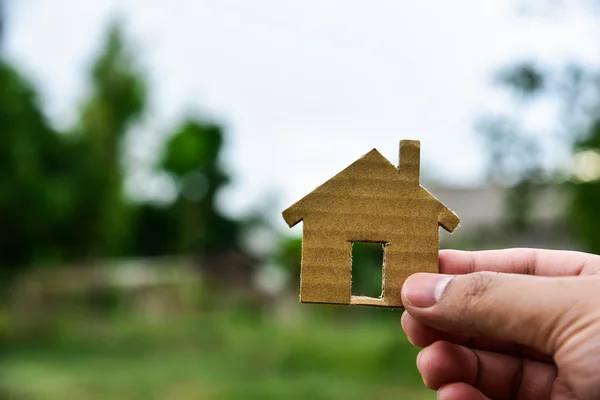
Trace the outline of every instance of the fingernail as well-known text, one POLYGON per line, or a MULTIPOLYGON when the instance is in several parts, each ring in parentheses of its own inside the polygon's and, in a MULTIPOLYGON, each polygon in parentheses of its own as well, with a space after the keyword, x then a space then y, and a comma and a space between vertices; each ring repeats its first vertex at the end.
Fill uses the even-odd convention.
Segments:
POLYGON ((417 355, 416 360, 417 369, 420 371, 420 361, 423 351, 422 349, 417 355))
POLYGON ((416 273, 418 274, 411 275, 405 282, 402 289, 405 300, 413 307, 422 308, 430 307, 436 304, 441 297, 447 285, 452 278, 452 276, 447 275, 423 273, 416 273))
MULTIPOLYGON (((408 318, 408 313, 405 309, 405 311, 403 311, 401 318, 401 326, 403 331, 406 332, 406 321, 405 323, 407 316, 408 318)), ((408 339, 410 343, 410 338, 408 338, 408 339)), ((412 345, 412 342, 411 343, 412 345)))
POLYGON ((407 318, 408 313, 407 311, 403 311, 401 318, 401 325, 404 330, 405 321, 406 316, 407 318))

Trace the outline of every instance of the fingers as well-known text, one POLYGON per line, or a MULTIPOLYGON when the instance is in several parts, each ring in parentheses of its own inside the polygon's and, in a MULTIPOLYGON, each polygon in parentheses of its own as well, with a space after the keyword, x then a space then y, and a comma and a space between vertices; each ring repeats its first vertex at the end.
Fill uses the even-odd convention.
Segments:
POLYGON ((599 317, 596 304, 592 299, 597 299, 600 286, 600 277, 575 278, 571 277, 553 278, 483 272, 464 275, 450 276, 420 273, 411 276, 405 283, 402 291, 403 303, 408 313, 418 321, 437 330, 461 336, 501 340, 531 347, 546 354, 555 354, 557 347, 567 341, 594 318, 599 317))
POLYGON ((406 311, 402 314, 401 321, 402 328, 411 344, 412 344, 418 347, 424 348, 438 341, 445 341, 463 345, 467 345, 468 338, 463 336, 453 335, 453 334, 440 331, 425 325, 419 322, 406 311))
POLYGON ((525 358, 551 364, 553 363, 553 358, 548 355, 527 347, 504 341, 482 338, 478 338, 455 335, 437 330, 421 323, 411 316, 408 312, 404 312, 401 321, 402 327, 409 340, 413 345, 423 348, 427 347, 438 341, 444 341, 460 345, 474 349, 489 351, 521 358, 525 358))
POLYGON ((469 252, 465 251, 443 250, 439 252, 440 273, 447 274, 465 274, 475 272, 487 271, 546 276, 565 276, 588 275, 600 273, 600 256, 578 252, 532 249, 505 249, 499 250, 469 252))
POLYGON ((556 367, 552 365, 479 350, 473 350, 466 347, 445 342, 437 342, 422 351, 418 357, 417 363, 424 382, 430 389, 437 390, 443 387, 440 398, 483 399, 481 395, 477 398, 478 392, 490 398, 497 399, 549 399, 557 372, 556 367), (468 385, 477 390, 470 390, 466 387, 452 385, 461 382, 468 385))
POLYGON ((480 391, 465 383, 459 382, 445 385, 438 390, 437 397, 438 400, 490 400, 489 398, 483 395, 480 391))

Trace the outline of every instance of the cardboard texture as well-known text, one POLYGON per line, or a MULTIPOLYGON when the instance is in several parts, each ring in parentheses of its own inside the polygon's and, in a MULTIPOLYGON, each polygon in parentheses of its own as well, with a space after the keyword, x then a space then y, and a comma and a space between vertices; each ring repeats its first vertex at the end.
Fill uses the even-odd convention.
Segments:
POLYGON ((346 304, 385 307, 402 307, 401 288, 408 275, 418 272, 438 273, 439 226, 452 233, 461 222, 455 214, 420 185, 420 141, 402 140, 400 144, 400 161, 398 169, 375 149, 366 154, 283 212, 283 217, 290 228, 303 221, 303 229, 300 302, 308 303, 346 304), (352 246, 354 242, 382 243, 384 247, 382 294, 380 298, 352 296, 352 246))

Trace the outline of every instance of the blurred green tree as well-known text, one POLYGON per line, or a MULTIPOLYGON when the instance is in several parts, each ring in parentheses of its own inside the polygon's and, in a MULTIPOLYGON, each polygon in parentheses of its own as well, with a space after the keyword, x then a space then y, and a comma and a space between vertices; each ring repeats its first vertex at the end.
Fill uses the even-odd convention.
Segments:
POLYGON ((282 237, 275 250, 273 256, 273 260, 275 264, 283 268, 290 273, 291 276, 296 277, 300 277, 301 267, 302 238, 298 237, 282 237))
POLYGON ((219 158, 223 142, 223 132, 220 126, 197 119, 190 119, 183 122, 175 131, 166 145, 160 166, 176 180, 179 193, 174 205, 179 227, 177 250, 184 253, 215 253, 238 248, 238 223, 224 216, 217 208, 216 196, 220 189, 228 182, 229 178, 220 165, 219 158))
POLYGON ((130 215, 123 190, 124 174, 124 140, 131 126, 142 117, 146 104, 146 85, 142 72, 135 62, 133 53, 124 40, 122 25, 118 22, 114 22, 109 29, 106 41, 103 48, 91 69, 91 91, 81 110, 80 119, 73 133, 76 138, 78 151, 76 184, 78 192, 74 215, 70 218, 73 243, 79 243, 76 247, 78 257, 91 258, 121 254, 127 250, 124 246, 128 242, 130 215))
POLYGON ((600 71, 589 65, 570 63, 559 69, 547 69, 533 62, 523 61, 501 70, 497 77, 497 82, 512 93, 516 103, 516 111, 511 115, 503 115, 484 118, 479 128, 488 160, 488 172, 492 181, 503 184, 510 183, 512 187, 506 202, 508 216, 513 228, 524 229, 530 224, 529 217, 533 206, 533 195, 545 186, 550 184, 564 188, 570 202, 566 223, 580 242, 591 252, 600 253, 600 241, 593 227, 600 217, 600 172, 596 175, 588 173, 585 179, 577 179, 577 171, 572 170, 570 166, 556 164, 549 166, 546 160, 557 157, 557 149, 576 157, 580 153, 592 154, 592 165, 588 164, 584 168, 600 171, 600 165, 594 166, 593 155, 600 150, 600 71), (540 132, 526 129, 525 113, 528 108, 540 101, 550 101, 556 102, 558 124, 552 131, 540 132))
POLYGON ((69 208, 69 188, 63 177, 69 168, 68 161, 69 146, 56 134, 47 121, 39 105, 36 93, 29 83, 11 66, 5 61, 0 61, 0 127, 0 203, 0 266, 5 280, 7 275, 15 273, 22 266, 53 257, 58 250, 60 239, 55 233, 62 231, 61 220, 69 208))
POLYGON ((591 157, 587 163, 581 166, 582 170, 575 172, 581 174, 571 185, 571 203, 570 218, 572 226, 589 251, 600 254, 600 238, 597 225, 600 220, 600 107, 599 107, 598 114, 594 119, 593 125, 592 125, 584 138, 577 143, 576 148, 576 154, 591 157))
MULTIPOLYGON (((36 262, 43 262, 56 258, 60 253, 61 235, 63 231, 62 216, 68 212, 70 199, 63 175, 69 169, 68 161, 69 145, 55 132, 46 119, 40 105, 37 93, 29 82, 6 59, 3 53, 0 53, 0 139, 0 289, 4 289, 22 268, 36 262)), ((0 1, 0 42, 3 38, 5 17, 4 1, 0 1)))
POLYGON ((179 230, 177 218, 174 208, 171 204, 157 204, 150 202, 142 202, 134 205, 131 209, 131 224, 130 231, 131 233, 129 251, 131 255, 149 257, 167 255, 173 255, 178 253, 178 238, 179 230))
POLYGON ((177 190, 176 198, 169 204, 155 204, 150 202, 139 204, 133 209, 134 218, 132 227, 133 239, 132 252, 141 255, 182 254, 194 257, 202 271, 215 283, 231 286, 237 283, 247 286, 252 273, 257 265, 257 260, 247 252, 241 242, 244 231, 248 226, 255 227, 262 223, 262 219, 254 220, 234 219, 226 216, 219 210, 217 197, 220 191, 230 180, 220 161, 224 134, 222 126, 201 117, 194 117, 183 120, 169 135, 156 166, 157 172, 168 174, 175 183, 177 190))
POLYGON ((208 122, 201 118, 188 118, 177 126, 171 134, 163 149, 157 168, 158 172, 166 172, 175 182, 177 189, 177 196, 171 204, 161 205, 150 203, 142 203, 135 207, 134 242, 133 248, 136 254, 150 255, 165 254, 215 254, 240 249, 239 234, 243 223, 224 216, 218 209, 216 196, 221 188, 229 182, 229 177, 221 167, 220 158, 223 142, 223 128, 217 124, 208 122))
MULTIPOLYGON (((552 180, 553 172, 548 173, 543 167, 544 150, 541 145, 542 138, 535 132, 530 132, 524 128, 523 115, 518 113, 514 115, 500 115, 488 116, 479 121, 478 130, 483 143, 482 147, 487 157, 487 171, 489 182, 499 185, 513 184, 512 188, 509 192, 505 204, 505 211, 509 224, 508 228, 520 231, 526 229, 529 223, 529 214, 533 205, 533 195, 546 184, 552 180)), ((545 89, 546 77, 537 65, 527 62, 521 62, 503 69, 496 76, 496 82, 513 94, 518 110, 526 109, 530 102, 541 94, 545 89)))
POLYGON ((146 108, 147 84, 132 48, 126 41, 122 24, 116 21, 110 25, 104 42, 91 67, 89 94, 81 106, 78 120, 74 128, 59 132, 47 121, 33 87, 7 61, 0 60, 0 161, 0 279, 13 275, 30 265, 94 260, 102 257, 177 254, 195 255, 209 261, 202 263, 209 272, 224 271, 226 276, 242 276, 253 269, 257 261, 242 248, 240 235, 247 222, 227 217, 219 210, 217 196, 221 188, 230 181, 220 161, 224 134, 222 126, 200 118, 188 118, 180 123, 165 144, 157 169, 170 175, 177 185, 177 198, 170 204, 158 206, 151 202, 136 202, 126 196, 124 185, 127 163, 125 145, 131 127, 143 117, 146 108))
POLYGON ((122 193, 123 179, 121 156, 122 142, 128 128, 142 113, 145 102, 145 88, 139 72, 133 66, 131 56, 125 46, 120 25, 115 23, 110 29, 105 47, 91 70, 92 88, 90 97, 83 107, 78 125, 71 133, 57 132, 46 119, 33 87, 4 59, 0 60, 0 126, 2 130, 0 137, 0 266, 3 282, 26 266, 113 254, 118 251, 128 231, 126 213, 127 204, 122 193))

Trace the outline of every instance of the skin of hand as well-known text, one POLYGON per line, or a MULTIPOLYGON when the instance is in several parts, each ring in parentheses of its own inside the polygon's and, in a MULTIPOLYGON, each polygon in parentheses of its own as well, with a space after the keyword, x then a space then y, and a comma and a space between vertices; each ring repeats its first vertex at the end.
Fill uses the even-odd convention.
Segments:
POLYGON ((405 311, 402 317, 402 326, 410 342, 422 349, 417 358, 417 366, 427 387, 438 391, 438 400, 514 399, 591 400, 600 398, 600 256, 577 252, 527 249, 508 249, 478 252, 440 251, 440 274, 414 273, 403 285, 402 295, 405 311))

